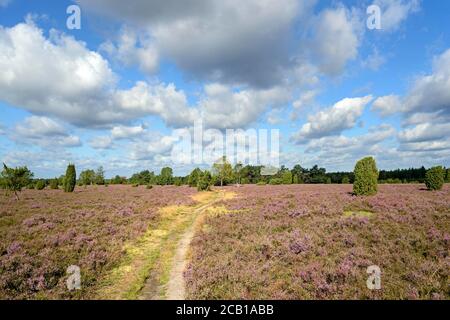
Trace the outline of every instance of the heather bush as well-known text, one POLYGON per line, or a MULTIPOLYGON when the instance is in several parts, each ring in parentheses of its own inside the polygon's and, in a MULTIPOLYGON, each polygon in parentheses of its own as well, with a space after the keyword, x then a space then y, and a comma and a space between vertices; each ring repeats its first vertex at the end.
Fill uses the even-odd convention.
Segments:
POLYGON ((366 196, 375 195, 378 189, 377 190, 378 177, 379 173, 376 164, 375 159, 371 157, 366 157, 356 163, 354 171, 355 176, 355 180, 353 186, 353 191, 355 195, 362 196, 362 195, 366 196))
POLYGON ((76 172, 75 165, 71 164, 69 164, 67 168, 65 177, 64 182, 64 191, 70 193, 74 191, 76 184, 76 172))
POLYGON ((36 190, 41 190, 45 189, 46 185, 46 181, 41 179, 42 180, 39 180, 37 181, 35 186, 36 190))
POLYGON ((429 190, 433 191, 437 190, 441 190, 444 184, 444 180, 445 174, 444 170, 441 166, 437 166, 428 170, 426 174, 425 181, 426 186, 429 190))

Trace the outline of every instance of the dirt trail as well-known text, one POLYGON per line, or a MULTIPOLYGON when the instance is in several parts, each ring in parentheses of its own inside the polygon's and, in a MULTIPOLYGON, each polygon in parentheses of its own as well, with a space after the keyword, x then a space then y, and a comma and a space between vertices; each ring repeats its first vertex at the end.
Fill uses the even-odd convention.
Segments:
POLYGON ((167 283, 160 285, 158 279, 159 275, 155 273, 150 275, 145 286, 142 291, 141 299, 152 300, 158 299, 177 300, 183 300, 186 298, 185 293, 186 287, 184 275, 188 262, 188 254, 191 242, 199 225, 200 225, 205 212, 205 211, 216 203, 225 198, 225 193, 219 192, 216 196, 209 200, 201 206, 195 209, 191 213, 193 216, 192 223, 186 228, 178 239, 171 265, 167 283))

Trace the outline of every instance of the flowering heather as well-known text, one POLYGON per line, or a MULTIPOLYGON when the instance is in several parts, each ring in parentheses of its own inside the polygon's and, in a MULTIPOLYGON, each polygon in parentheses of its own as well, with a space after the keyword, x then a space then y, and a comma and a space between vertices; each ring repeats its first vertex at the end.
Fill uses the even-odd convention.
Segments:
POLYGON ((205 220, 205 225, 193 240, 192 259, 186 272, 188 297, 192 299, 450 299, 450 279, 450 186, 446 185, 440 192, 427 192, 422 185, 381 185, 378 195, 371 197, 353 197, 351 185, 292 185, 288 186, 246 186, 226 189, 236 193, 238 197, 222 202, 228 210, 227 214, 214 215, 205 220), (366 285, 367 267, 375 264, 381 268, 381 290, 369 290, 366 285))
POLYGON ((194 203, 190 196, 196 193, 195 188, 179 187, 158 187, 148 190, 144 187, 134 188, 118 185, 116 186, 79 188, 73 193, 65 193, 61 190, 24 190, 20 201, 16 201, 12 198, 0 194, 0 299, 85 299, 93 296, 99 279, 116 265, 122 256, 125 243, 138 239, 149 227, 157 223, 160 207, 183 204, 190 205, 194 203), (77 265, 81 268, 82 290, 71 292, 66 289, 67 269, 71 265, 77 265))

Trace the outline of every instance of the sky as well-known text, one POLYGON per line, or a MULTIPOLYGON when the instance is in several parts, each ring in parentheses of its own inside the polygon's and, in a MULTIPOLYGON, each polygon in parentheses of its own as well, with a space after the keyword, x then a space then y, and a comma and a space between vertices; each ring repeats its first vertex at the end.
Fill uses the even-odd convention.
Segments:
POLYGON ((75 163, 78 170, 103 166, 108 177, 118 174, 127 176, 145 169, 158 172, 163 166, 171 166, 178 175, 188 174, 195 166, 208 167, 211 163, 182 163, 174 160, 188 157, 177 149, 177 135, 193 132, 194 122, 202 121, 204 128, 224 132, 228 130, 280 130, 279 163, 291 167, 297 163, 308 168, 316 164, 330 171, 351 171, 356 161, 365 156, 375 156, 379 168, 386 169, 441 165, 450 166, 450 8, 450 1, 392 0, 351 1, 299 0, 166 0, 100 0, 52 1, 0 0, 0 160, 10 166, 27 166, 39 177, 49 178, 63 174, 68 163, 75 163), (67 9, 74 5, 80 8, 80 28, 68 28, 76 22, 74 12, 67 9), (379 21, 375 12, 366 10, 373 5, 380 9, 379 21), (379 28, 373 28, 373 21, 379 22, 379 28))

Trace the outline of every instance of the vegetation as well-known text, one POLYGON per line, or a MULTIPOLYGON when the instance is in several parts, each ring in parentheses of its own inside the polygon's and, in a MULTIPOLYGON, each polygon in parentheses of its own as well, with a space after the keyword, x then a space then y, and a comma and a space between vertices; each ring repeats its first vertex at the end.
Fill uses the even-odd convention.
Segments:
POLYGON ((233 169, 231 165, 227 160, 226 156, 223 156, 223 157, 213 164, 213 174, 219 183, 220 181, 220 186, 227 185, 228 183, 232 182, 233 178, 233 169))
POLYGON ((36 190, 41 190, 45 189, 47 185, 46 186, 46 181, 43 179, 41 179, 37 181, 35 187, 36 190))
POLYGON ((377 192, 378 175, 379 175, 376 165, 375 159, 371 157, 366 157, 356 163, 354 171, 355 179, 353 186, 353 191, 355 195, 360 196, 368 196, 375 195, 377 192))
POLYGON ((70 193, 74 192, 74 191, 76 184, 76 172, 75 165, 71 164, 69 164, 67 168, 65 177, 64 182, 64 191, 70 193))
POLYGON ((165 168, 162 168, 160 175, 158 178, 158 184, 161 185, 172 185, 173 183, 173 172, 172 168, 168 167, 163 167, 165 168))
POLYGON ((445 174, 445 172, 442 166, 437 166, 430 169, 426 172, 425 183, 427 188, 432 191, 439 190, 441 190, 444 184, 445 174))
POLYGON ((49 185, 51 189, 55 190, 59 188, 59 185, 58 178, 55 178, 50 180, 50 184, 49 185))
POLYGON ((10 192, 13 192, 17 200, 19 200, 19 196, 18 194, 25 186, 30 185, 33 174, 27 167, 10 168, 5 165, 7 164, 3 164, 3 170, 0 175, 1 179, 1 184, 3 188, 10 192))
POLYGON ((209 191, 211 190, 212 178, 211 174, 209 171, 206 171, 202 172, 199 178, 197 188, 198 191, 209 191))

